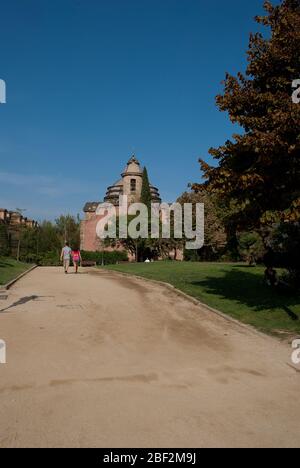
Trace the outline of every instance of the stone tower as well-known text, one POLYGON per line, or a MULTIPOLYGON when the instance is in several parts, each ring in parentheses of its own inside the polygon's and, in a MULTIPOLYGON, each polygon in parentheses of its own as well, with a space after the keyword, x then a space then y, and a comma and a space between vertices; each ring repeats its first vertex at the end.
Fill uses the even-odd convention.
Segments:
MULTIPOLYGON (((127 195, 129 204, 133 203, 140 202, 141 197, 142 185, 142 178, 143 172, 139 162, 134 155, 129 159, 126 167, 124 171, 121 175, 122 178, 113 185, 108 187, 104 201, 107 202, 113 203, 114 205, 118 205, 120 195, 127 195)), ((161 201, 158 189, 150 184, 150 189, 152 197, 153 202, 159 202, 161 201)))
POLYGON ((128 196, 129 203, 134 203, 140 201, 141 192, 142 188, 142 170, 139 161, 133 155, 128 162, 125 170, 122 174, 123 184, 123 194, 128 196))

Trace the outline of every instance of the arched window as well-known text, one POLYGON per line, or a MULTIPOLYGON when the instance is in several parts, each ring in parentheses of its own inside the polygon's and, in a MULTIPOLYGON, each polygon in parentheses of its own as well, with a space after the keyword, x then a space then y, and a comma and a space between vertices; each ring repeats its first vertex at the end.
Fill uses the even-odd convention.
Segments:
POLYGON ((135 192, 136 190, 136 179, 131 179, 130 182, 130 186, 131 192, 135 192))

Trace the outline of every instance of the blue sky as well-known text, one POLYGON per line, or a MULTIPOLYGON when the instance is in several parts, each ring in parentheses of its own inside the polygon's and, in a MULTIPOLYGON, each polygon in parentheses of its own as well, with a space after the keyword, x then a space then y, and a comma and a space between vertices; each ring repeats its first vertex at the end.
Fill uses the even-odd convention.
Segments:
POLYGON ((221 82, 227 71, 234 73, 245 68, 249 33, 258 29, 252 17, 262 12, 262 0, 243 1, 239 0, 48 0, 14 0, 6 2, 0 0, 1 27, 0 32, 0 78, 5 80, 7 85, 7 103, 0 106, 0 206, 8 208, 27 208, 26 214, 36 219, 53 218, 62 213, 80 214, 85 201, 102 200, 107 186, 116 181, 133 151, 148 170, 151 182, 158 186, 165 201, 173 201, 185 190, 189 182, 200 180, 198 157, 208 158, 208 147, 221 145, 235 131, 226 114, 220 113, 215 104, 215 95, 222 90, 221 82))

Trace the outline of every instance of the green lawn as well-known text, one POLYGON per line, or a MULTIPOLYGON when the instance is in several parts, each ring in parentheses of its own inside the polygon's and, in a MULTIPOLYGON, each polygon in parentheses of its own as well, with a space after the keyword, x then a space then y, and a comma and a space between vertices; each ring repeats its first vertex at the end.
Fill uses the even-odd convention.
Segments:
POLYGON ((245 323, 250 324, 265 332, 285 336, 285 334, 300 334, 300 298, 286 293, 276 293, 263 283, 264 267, 248 267, 247 265, 235 264, 200 263, 174 262, 158 262, 151 264, 128 264, 109 266, 104 268, 132 274, 170 283, 177 288, 207 304, 245 323))
POLYGON ((31 265, 19 262, 16 261, 16 260, 4 257, 0 257, 0 285, 3 285, 9 282, 25 271, 31 267, 31 265))

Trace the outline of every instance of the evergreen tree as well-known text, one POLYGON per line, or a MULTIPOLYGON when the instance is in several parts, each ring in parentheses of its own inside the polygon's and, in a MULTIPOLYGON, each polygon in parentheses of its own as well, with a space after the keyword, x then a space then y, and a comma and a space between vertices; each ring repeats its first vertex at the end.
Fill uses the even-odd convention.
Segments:
POLYGON ((141 199, 141 203, 145 204, 147 206, 149 213, 151 209, 151 202, 152 200, 150 186, 147 170, 145 166, 143 170, 142 180, 141 199))
POLYGON ((153 241, 151 238, 151 204, 152 200, 149 180, 148 173, 146 167, 144 167, 143 172, 142 178, 141 201, 147 208, 148 212, 148 239, 138 239, 136 242, 136 248, 138 260, 143 260, 147 257, 147 253, 151 252, 153 245, 153 241))

